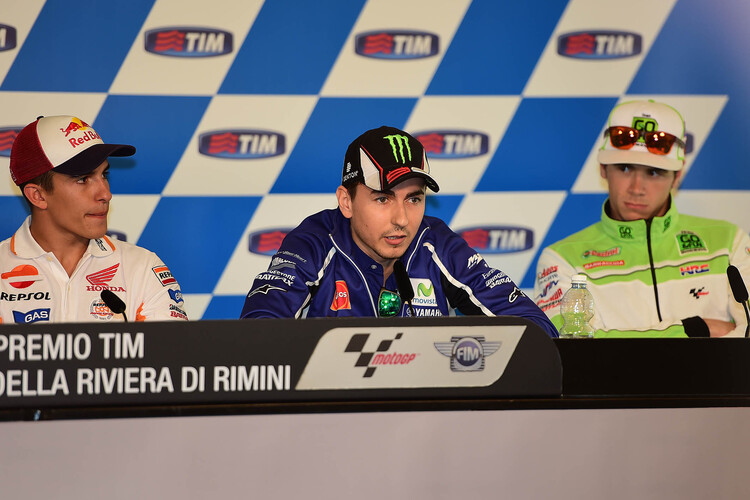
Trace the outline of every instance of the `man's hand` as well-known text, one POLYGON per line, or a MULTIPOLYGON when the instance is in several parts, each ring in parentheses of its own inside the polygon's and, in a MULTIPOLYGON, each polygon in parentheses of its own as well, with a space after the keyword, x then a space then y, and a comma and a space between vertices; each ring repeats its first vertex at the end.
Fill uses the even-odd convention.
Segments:
POLYGON ((726 335, 735 328, 735 324, 731 322, 716 319, 702 318, 705 322, 709 329, 710 337, 721 337, 726 335))

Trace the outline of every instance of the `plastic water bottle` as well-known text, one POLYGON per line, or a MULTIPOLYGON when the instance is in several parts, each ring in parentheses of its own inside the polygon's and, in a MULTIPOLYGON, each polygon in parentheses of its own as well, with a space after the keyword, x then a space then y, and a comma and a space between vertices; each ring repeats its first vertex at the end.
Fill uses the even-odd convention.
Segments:
POLYGON ((594 307, 593 298, 587 287, 587 280, 585 275, 577 274, 572 277, 572 286, 563 296, 561 302, 561 312, 564 323, 560 331, 560 338, 593 338, 594 330, 589 322, 593 316, 594 312, 594 307))

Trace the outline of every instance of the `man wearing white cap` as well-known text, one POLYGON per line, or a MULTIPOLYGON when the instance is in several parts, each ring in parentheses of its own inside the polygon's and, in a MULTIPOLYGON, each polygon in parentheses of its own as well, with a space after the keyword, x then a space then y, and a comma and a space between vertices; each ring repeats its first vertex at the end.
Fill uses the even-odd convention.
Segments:
POLYGON ((134 146, 104 143, 99 135, 85 121, 73 116, 40 117, 17 134, 11 150, 10 174, 30 206, 31 214, 12 237, 0 243, 0 323, 68 322, 187 319, 179 286, 169 270, 155 254, 131 244, 106 237, 109 204, 112 197, 107 180, 110 156, 132 156, 135 152, 134 146))
POLYGON ((596 330, 595 337, 675 337, 742 336, 747 326, 743 307, 734 300, 726 275, 727 267, 731 264, 739 268, 741 275, 750 276, 750 237, 736 226, 724 221, 701 218, 678 213, 673 203, 671 190, 677 187, 682 174, 685 149, 685 126, 681 114, 670 106, 649 100, 620 103, 610 114, 603 144, 598 154, 601 176, 608 182, 609 196, 602 209, 601 221, 545 248, 539 260, 535 288, 535 300, 559 329, 562 325, 560 301, 575 274, 586 274, 596 307, 592 324, 596 330))

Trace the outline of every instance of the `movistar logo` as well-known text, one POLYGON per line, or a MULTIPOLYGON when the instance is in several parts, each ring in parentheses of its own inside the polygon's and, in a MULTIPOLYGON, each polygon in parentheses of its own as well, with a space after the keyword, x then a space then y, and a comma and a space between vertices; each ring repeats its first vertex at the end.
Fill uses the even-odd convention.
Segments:
POLYGON ((392 151, 397 162, 400 160, 400 162, 405 164, 407 160, 405 155, 405 151, 408 155, 408 161, 412 160, 411 152, 409 144, 408 137, 401 135, 388 135, 383 138, 387 139, 391 145, 392 151))
POLYGON ((434 289, 432 284, 431 281, 429 287, 427 286, 423 283, 419 283, 418 287, 418 296, 421 296, 428 297, 432 295, 434 289))

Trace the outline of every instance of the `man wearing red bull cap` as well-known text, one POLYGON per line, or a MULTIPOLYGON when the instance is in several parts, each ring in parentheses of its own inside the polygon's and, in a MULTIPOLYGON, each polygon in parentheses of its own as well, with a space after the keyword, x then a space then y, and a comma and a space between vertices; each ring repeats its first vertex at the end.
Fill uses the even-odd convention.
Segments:
POLYGON ((106 144, 91 126, 75 116, 51 116, 39 118, 24 128, 15 139, 11 150, 10 171, 13 180, 20 188, 30 208, 31 214, 12 237, 0 242, 0 323, 67 322, 187 319, 179 286, 167 267, 154 253, 128 243, 106 237, 109 204, 112 197, 108 182, 109 156, 132 156, 136 149, 130 145, 106 144))
POLYGON ((559 334, 544 314, 502 271, 492 268, 458 235, 439 219, 424 215, 426 187, 437 193, 439 186, 429 173, 429 166, 422 144, 404 131, 391 127, 381 127, 366 132, 352 142, 345 155, 341 186, 337 190, 338 208, 320 212, 309 217, 286 236, 266 271, 257 276, 247 296, 241 318, 377 316, 435 316, 454 315, 456 310, 468 315, 508 315, 524 317, 536 323, 553 338, 559 334), (415 294, 408 308, 398 293, 404 294, 404 282, 415 294))
POLYGON ((744 336, 746 321, 743 307, 734 300, 725 272, 731 263, 745 276, 750 276, 750 239, 746 233, 728 222, 685 215, 677 212, 671 194, 681 178, 685 151, 685 124, 679 112, 666 104, 643 100, 622 103, 611 112, 598 158, 601 176, 608 182, 609 197, 602 208, 601 221, 544 249, 538 263, 535 290, 536 301, 558 327, 562 326, 560 303, 562 295, 571 285, 571 277, 576 274, 586 274, 595 305, 594 324, 596 337, 677 337, 744 336))

